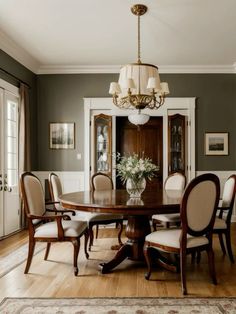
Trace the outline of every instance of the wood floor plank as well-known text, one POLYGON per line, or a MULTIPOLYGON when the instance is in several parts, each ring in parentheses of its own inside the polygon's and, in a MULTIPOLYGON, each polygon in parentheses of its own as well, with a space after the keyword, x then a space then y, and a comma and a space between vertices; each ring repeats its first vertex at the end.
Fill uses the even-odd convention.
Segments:
MULTIPOLYGON (((78 260, 79 270, 78 278, 74 276, 72 263, 73 253, 73 249, 71 243, 57 243, 53 244, 50 252, 48 261, 44 261, 44 250, 35 255, 28 275, 24 275, 25 262, 14 269, 0 279, 0 299, 7 297, 118 297, 161 297, 166 296, 178 297, 182 296, 181 291, 180 278, 179 274, 175 274, 164 270, 159 267, 153 270, 151 280, 147 281, 144 277, 146 270, 145 264, 141 263, 137 263, 127 260, 122 263, 109 274, 102 275, 99 270, 98 266, 100 262, 107 261, 113 257, 115 252, 110 249, 111 245, 117 244, 117 230, 113 229, 101 229, 99 232, 99 238, 95 240, 95 244, 90 253, 90 259, 86 260, 83 250, 83 243, 81 243, 81 248, 78 260)), ((236 296, 236 265, 230 263, 228 256, 223 256, 219 244, 218 238, 214 236, 214 246, 218 284, 216 287, 211 282, 208 270, 207 256, 202 253, 201 263, 192 265, 190 258, 188 258, 187 269, 187 286, 189 294, 193 296, 203 297, 236 296)), ((0 242, 0 258, 7 255, 28 241, 28 233, 24 231, 0 242)), ((232 223, 232 234, 233 252, 236 253, 236 224, 232 223)))

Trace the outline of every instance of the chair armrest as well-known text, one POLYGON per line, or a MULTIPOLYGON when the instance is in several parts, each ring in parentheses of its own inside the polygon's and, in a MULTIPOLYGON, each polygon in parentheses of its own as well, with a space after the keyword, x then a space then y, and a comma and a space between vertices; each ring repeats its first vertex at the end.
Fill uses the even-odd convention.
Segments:
POLYGON ((61 214, 68 213, 72 213, 72 216, 75 216, 76 215, 75 211, 71 210, 64 209, 60 210, 56 209, 52 209, 46 208, 46 211, 49 212, 60 213, 61 214))
POLYGON ((52 215, 44 216, 32 215, 28 215, 29 220, 38 219, 46 221, 49 219, 52 220, 56 220, 58 231, 58 238, 59 240, 63 240, 64 238, 64 230, 62 226, 62 219, 69 220, 70 220, 70 216, 66 215, 52 215))

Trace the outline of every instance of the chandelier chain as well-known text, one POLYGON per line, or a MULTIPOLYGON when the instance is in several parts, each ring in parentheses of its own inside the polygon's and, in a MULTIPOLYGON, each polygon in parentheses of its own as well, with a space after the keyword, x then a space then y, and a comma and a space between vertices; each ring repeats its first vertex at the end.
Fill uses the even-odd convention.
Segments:
POLYGON ((140 17, 138 14, 138 63, 141 63, 141 54, 140 50, 141 52, 141 48, 140 33, 140 17))

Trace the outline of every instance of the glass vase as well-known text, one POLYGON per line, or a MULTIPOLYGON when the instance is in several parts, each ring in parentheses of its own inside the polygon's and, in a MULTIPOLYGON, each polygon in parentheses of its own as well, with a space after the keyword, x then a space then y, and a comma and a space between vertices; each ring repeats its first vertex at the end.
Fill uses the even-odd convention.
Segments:
POLYGON ((133 180, 130 178, 128 178, 126 182, 126 189, 131 198, 140 198, 142 193, 145 189, 146 185, 146 182, 145 178, 142 178, 138 180, 133 180))

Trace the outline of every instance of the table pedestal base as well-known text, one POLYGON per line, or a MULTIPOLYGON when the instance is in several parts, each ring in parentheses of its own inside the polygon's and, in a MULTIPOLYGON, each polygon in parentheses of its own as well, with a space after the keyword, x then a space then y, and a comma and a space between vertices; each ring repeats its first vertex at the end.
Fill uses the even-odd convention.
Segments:
POLYGON ((129 216, 126 229, 126 236, 128 239, 126 243, 121 247, 115 256, 112 260, 106 263, 105 262, 100 264, 101 270, 103 274, 107 273, 117 266, 123 261, 127 258, 136 261, 144 261, 143 248, 144 243, 146 235, 150 233, 151 231, 149 220, 148 216, 129 216))

